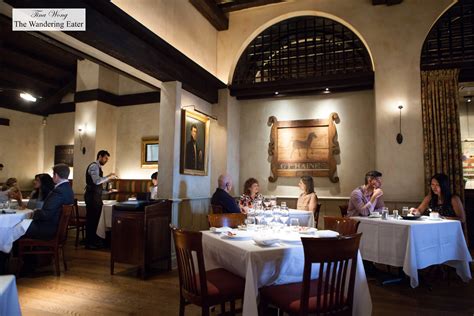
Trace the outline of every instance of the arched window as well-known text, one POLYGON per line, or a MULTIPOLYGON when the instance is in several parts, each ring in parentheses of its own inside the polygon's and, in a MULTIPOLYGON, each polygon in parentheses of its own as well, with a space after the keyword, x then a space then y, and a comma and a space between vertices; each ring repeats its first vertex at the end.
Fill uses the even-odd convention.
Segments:
MULTIPOLYGON (((430 31, 424 43, 421 56, 421 69, 425 70, 441 68, 460 68, 463 70, 474 68, 474 0, 460 0, 441 16, 430 31)), ((461 76, 463 75, 463 71, 461 71, 461 76)))
POLYGON ((271 26, 258 35, 246 48, 238 61, 233 77, 231 88, 231 93, 239 98, 261 97, 273 94, 279 89, 279 93, 296 93, 315 92, 328 88, 348 90, 352 89, 373 88, 373 72, 372 65, 368 51, 356 34, 343 25, 330 19, 316 16, 300 16, 283 21, 271 26))

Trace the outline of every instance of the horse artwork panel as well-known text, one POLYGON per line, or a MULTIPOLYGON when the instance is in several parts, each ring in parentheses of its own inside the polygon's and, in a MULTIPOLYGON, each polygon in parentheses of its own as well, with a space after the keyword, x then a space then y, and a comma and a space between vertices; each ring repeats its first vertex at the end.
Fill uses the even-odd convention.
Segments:
POLYGON ((340 153, 335 124, 339 122, 339 117, 337 113, 331 113, 328 119, 297 120, 291 121, 279 121, 273 116, 269 118, 268 123, 271 128, 270 140, 268 153, 271 158, 271 170, 272 174, 269 178, 269 182, 275 182, 279 176, 286 177, 298 177, 302 175, 309 175, 317 177, 328 177, 333 182, 338 182, 339 178, 335 175, 336 171, 336 160, 334 156, 340 153))

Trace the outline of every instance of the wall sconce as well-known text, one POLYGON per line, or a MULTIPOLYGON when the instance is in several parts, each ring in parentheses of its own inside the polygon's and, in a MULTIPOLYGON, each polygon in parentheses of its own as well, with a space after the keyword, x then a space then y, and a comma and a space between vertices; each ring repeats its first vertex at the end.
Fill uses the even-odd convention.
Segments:
POLYGON ((397 143, 400 144, 403 142, 403 137, 401 129, 401 111, 403 108, 403 106, 401 105, 399 105, 398 108, 400 112, 399 121, 399 132, 396 137, 397 143))
POLYGON ((83 128, 79 128, 78 130, 80 142, 80 146, 82 154, 85 155, 86 151, 85 145, 84 147, 83 144, 83 135, 85 131, 83 128))

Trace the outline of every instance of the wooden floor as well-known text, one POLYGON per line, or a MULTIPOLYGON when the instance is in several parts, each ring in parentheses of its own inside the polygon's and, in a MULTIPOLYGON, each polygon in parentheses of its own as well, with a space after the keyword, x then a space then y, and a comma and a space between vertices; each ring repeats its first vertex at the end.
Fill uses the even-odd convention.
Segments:
MULTIPOLYGON (((53 276, 53 268, 43 268, 32 276, 22 277, 17 280, 21 308, 24 315, 177 315, 179 298, 178 277, 176 272, 156 274, 145 281, 136 277, 136 270, 124 265, 117 265, 115 276, 109 275, 109 253, 105 251, 92 251, 81 248, 76 250, 72 245, 67 250, 69 270, 58 277, 53 276)), ((369 277, 369 284, 373 305, 373 315, 474 315, 474 281, 467 284, 460 281, 456 275, 452 275, 450 285, 447 280, 439 279, 432 280, 432 291, 425 285, 412 290, 407 284, 380 286, 375 279, 369 277)), ((187 306, 186 315, 200 315, 200 310, 193 306, 187 306)))

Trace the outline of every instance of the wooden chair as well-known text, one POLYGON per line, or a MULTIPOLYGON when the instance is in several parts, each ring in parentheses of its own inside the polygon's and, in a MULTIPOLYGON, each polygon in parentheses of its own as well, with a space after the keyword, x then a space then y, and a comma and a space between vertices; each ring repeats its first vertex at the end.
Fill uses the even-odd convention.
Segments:
POLYGON ((220 205, 215 204, 211 204, 211 214, 222 214, 223 212, 223 207, 220 205))
POLYGON ((54 257, 55 269, 56 275, 60 276, 59 256, 59 252, 62 251, 64 270, 67 271, 67 266, 64 251, 64 246, 67 240, 68 223, 74 211, 74 205, 64 205, 61 213, 57 231, 53 239, 49 240, 29 239, 27 238, 19 240, 18 247, 18 262, 17 275, 21 274, 20 273, 23 262, 23 256, 30 254, 40 255, 45 254, 50 255, 54 257))
POLYGON ((342 217, 346 217, 348 212, 348 205, 339 205, 340 210, 341 214, 342 217))
POLYGON ((221 314, 225 314, 225 303, 230 301, 231 314, 235 316, 235 300, 243 298, 245 285, 244 279, 222 268, 206 271, 204 261, 202 243, 202 232, 185 231, 172 227, 176 253, 180 286, 180 308, 179 315, 184 316, 185 306, 189 304, 194 304, 202 307, 202 315, 208 316, 210 307, 220 304, 222 309, 221 314))
POLYGON ((223 214, 209 214, 208 217, 209 226, 212 227, 224 227, 224 226, 233 228, 237 228, 238 225, 242 225, 245 223, 246 215, 241 213, 227 213, 223 214))
POLYGON ((330 230, 336 231, 340 233, 338 234, 345 235, 351 235, 357 233, 357 230, 360 223, 359 221, 350 218, 344 217, 337 217, 325 216, 324 219, 324 228, 330 230))
POLYGON ((261 307, 261 314, 266 315, 266 304, 271 304, 291 315, 308 315, 309 313, 319 315, 352 315, 352 310, 354 294, 354 288, 359 244, 362 233, 336 238, 302 238, 305 258, 303 277, 303 282, 264 287, 260 289, 261 307), (312 263, 319 263, 319 273, 317 279, 311 280, 312 263))
POLYGON ((316 208, 314 212, 315 227, 317 228, 318 226, 319 221, 319 217, 321 206, 322 205, 318 203, 316 208))
POLYGON ((75 247, 77 248, 79 244, 79 235, 81 231, 82 233, 82 238, 84 241, 85 237, 86 222, 86 217, 80 215, 78 206, 77 201, 77 199, 75 199, 74 207, 74 211, 69 221, 68 228, 68 230, 74 229, 76 230, 75 247))

